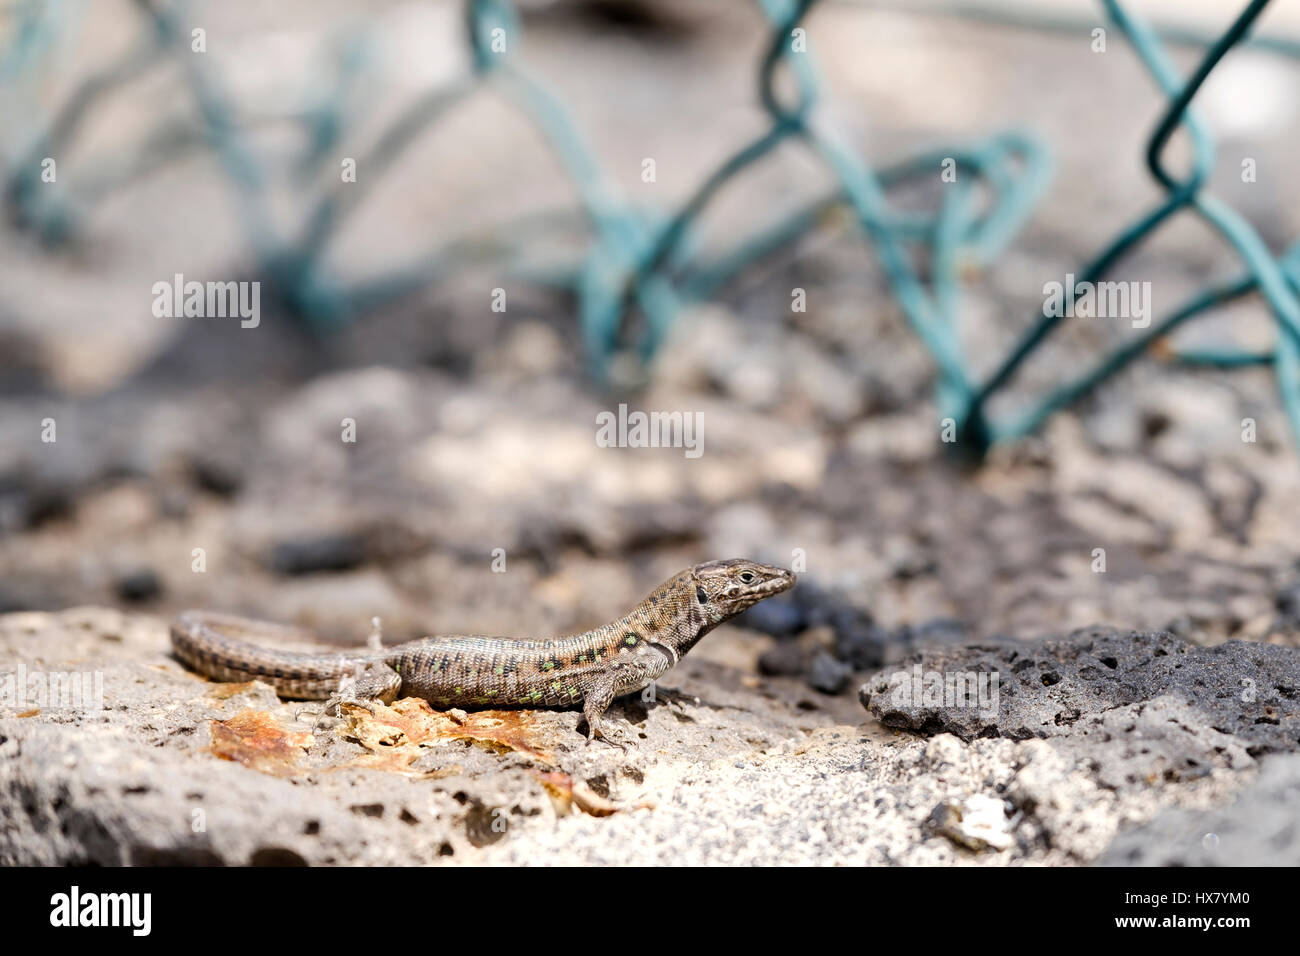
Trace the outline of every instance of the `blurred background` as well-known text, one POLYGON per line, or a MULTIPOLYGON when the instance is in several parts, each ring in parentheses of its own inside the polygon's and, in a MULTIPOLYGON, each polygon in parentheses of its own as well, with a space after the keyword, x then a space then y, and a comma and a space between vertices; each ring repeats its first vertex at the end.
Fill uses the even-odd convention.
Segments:
MULTIPOLYGON (((654 283, 632 283, 675 216, 727 160, 771 130, 759 70, 786 5, 720 0, 561 0, 469 5, 458 2, 10 2, 0 12, 0 140, 6 217, 0 232, 0 610, 114 604, 165 614, 196 605, 316 627, 332 639, 357 641, 378 614, 390 639, 449 631, 539 635, 603 623, 683 565, 738 555, 806 568, 794 598, 760 605, 748 623, 770 637, 705 641, 697 655, 808 677, 829 693, 920 639, 1059 633, 1091 623, 1171 629, 1195 641, 1300 639, 1300 461, 1268 367, 1202 368, 1139 360, 1027 438, 996 444, 981 461, 943 453, 935 359, 911 329, 878 249, 841 202, 832 165, 794 136, 728 179, 670 250, 654 283), (595 416, 618 406, 702 414, 705 450, 598 447, 595 416), (260 321, 157 315, 154 285, 185 280, 260 283, 260 321)), ((944 186, 937 161, 883 182, 895 207, 922 222, 910 267, 940 303, 973 378, 982 380, 1042 313, 1044 282, 1063 279, 1164 196, 1143 165, 1147 142, 1168 102, 1098 3, 822 2, 803 20, 819 90, 808 122, 869 170, 909 169, 1008 135, 1033 147, 1009 161, 1005 194, 972 200, 1005 215, 1003 240, 942 263, 928 230, 944 186)), ((1195 103, 1218 152, 1207 188, 1250 223, 1276 255, 1300 236, 1300 7, 1276 3, 1212 74, 1195 103)), ((1216 233, 1186 213, 1172 218, 1114 269, 1114 278, 1150 282, 1157 317, 1211 284, 1240 277, 1242 262, 1216 233)), ((1011 416, 1133 334, 1128 322, 1079 319, 1050 337, 993 404, 1011 416)), ((1166 32, 1172 62, 1185 75, 1238 11, 1236 3, 1126 2, 1166 32)), ((1179 329, 1179 349, 1268 350, 1277 325, 1258 297, 1244 296, 1179 329)), ((798 98, 789 70, 773 80, 784 103, 798 98)), ((1177 137, 1168 163, 1185 169, 1191 152, 1177 137)))

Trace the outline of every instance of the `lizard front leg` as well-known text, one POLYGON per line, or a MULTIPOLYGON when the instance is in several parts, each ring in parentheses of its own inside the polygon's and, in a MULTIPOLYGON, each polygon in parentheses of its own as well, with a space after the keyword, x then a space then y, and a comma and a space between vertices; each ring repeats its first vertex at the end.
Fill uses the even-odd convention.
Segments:
POLYGON ((387 705, 393 703, 401 689, 402 679, 399 673, 385 662, 369 662, 358 665, 353 673, 344 675, 340 680, 338 689, 326 702, 325 711, 337 713, 340 704, 344 702, 359 703, 363 706, 374 706, 371 702, 378 700, 387 705))
POLYGON ((612 739, 602 730, 601 721, 602 716, 612 702, 616 692, 616 682, 614 674, 612 672, 601 675, 592 688, 588 690, 583 700, 583 713, 587 726, 587 736, 589 741, 599 738, 608 742, 625 747, 623 743, 612 739))
POLYGON ((583 711, 588 727, 588 740, 598 737, 626 749, 628 743, 613 738, 601 728, 601 717, 615 697, 640 690, 653 682, 671 666, 672 661, 645 644, 633 652, 613 661, 608 670, 600 676, 584 698, 583 711))

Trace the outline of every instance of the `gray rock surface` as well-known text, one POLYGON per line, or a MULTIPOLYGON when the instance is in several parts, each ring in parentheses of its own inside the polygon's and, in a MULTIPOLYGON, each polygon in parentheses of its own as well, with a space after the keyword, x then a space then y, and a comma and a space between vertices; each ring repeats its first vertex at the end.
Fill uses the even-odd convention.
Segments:
POLYGON ((1299 866, 1300 857, 1300 755, 1278 755, 1263 760, 1258 779, 1244 790, 1230 806, 1208 810, 1169 810, 1146 824, 1119 836, 1098 862, 1103 865, 1214 866, 1299 866))
MULTIPOLYGON (((1172 743, 1172 751, 1183 752, 1191 739, 1231 738, 1242 755, 1295 749, 1300 740, 1300 654, 1290 647, 1235 641, 1211 647, 1198 647, 1166 632, 1129 632, 1091 627, 1062 638, 935 648, 917 655, 896 668, 880 672, 859 690, 863 705, 886 725, 929 733, 950 732, 962 738, 1003 737, 1019 740, 1035 737, 1092 736, 1107 740, 1133 732, 1160 741, 1182 733, 1191 737, 1172 743), (908 693, 916 682, 905 680, 919 666, 922 675, 997 675, 997 708, 965 706, 908 693)), ((1216 740, 1212 749, 1230 751, 1216 740)))
POLYGON ((838 694, 847 687, 852 677, 853 672, 851 668, 827 652, 821 652, 814 657, 810 667, 808 682, 813 688, 826 694, 838 694))
MULTIPOLYGON (((517 712, 517 716, 434 714, 410 702, 344 722, 322 721, 308 706, 280 702, 266 685, 213 685, 185 671, 170 655, 162 619, 95 608, 0 616, 0 681, 13 674, 86 674, 103 681, 103 707, 5 699, 0 705, 0 864, 293 863, 324 864, 921 864, 938 865, 1079 864, 1100 859, 1119 833, 1178 808, 1199 812, 1226 805, 1256 778, 1255 747, 1281 747, 1282 740, 1244 737, 1255 724, 1208 729, 1200 705, 1173 694, 1101 708, 1043 738, 921 736, 884 727, 850 698, 816 694, 798 677, 761 677, 752 633, 720 628, 674 671, 654 701, 623 700, 609 713, 635 740, 629 751, 584 741, 575 712, 517 712)), ((1283 673, 1270 648, 1253 648, 1258 686, 1283 673)), ((1247 672, 1241 651, 1222 652, 1224 680, 1247 672)), ((1050 642, 1063 662, 1081 657, 1070 641, 1050 642)), ((1163 638, 1154 644, 1189 662, 1206 651, 1179 652, 1163 638)), ((1024 648, 1033 661, 1045 660, 1041 647, 1024 648)), ((1277 727, 1290 726, 1291 710, 1282 710, 1277 727)))

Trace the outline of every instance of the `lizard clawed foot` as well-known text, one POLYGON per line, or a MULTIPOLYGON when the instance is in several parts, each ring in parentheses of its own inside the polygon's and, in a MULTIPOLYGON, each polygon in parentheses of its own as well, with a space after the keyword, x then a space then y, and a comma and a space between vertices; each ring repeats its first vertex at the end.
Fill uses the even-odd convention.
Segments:
MULTIPOLYGON (((390 705, 396 698, 401 686, 401 676, 390 667, 381 663, 367 663, 358 667, 354 673, 344 674, 340 679, 337 690, 325 702, 324 709, 326 713, 331 713, 336 717, 342 717, 341 705, 345 703, 357 705, 376 715, 378 702, 390 705)), ((377 617, 374 626, 378 627, 377 617)))
POLYGON ((655 700, 664 704, 684 710, 687 705, 699 705, 701 701, 698 696, 685 693, 679 690, 659 687, 656 691, 655 700))
POLYGON ((354 694, 336 693, 322 703, 320 707, 303 707, 298 710, 296 714, 316 714, 316 720, 313 726, 316 731, 330 721, 338 722, 343 719, 341 705, 345 703, 362 707, 373 715, 377 712, 374 699, 361 697, 354 694))
POLYGON ((606 729, 604 721, 592 721, 588 720, 588 745, 598 739, 603 742, 617 747, 626 753, 632 746, 632 742, 626 738, 622 731, 612 733, 606 729))
POLYGON ((331 712, 333 716, 341 718, 342 714, 341 706, 345 703, 361 707, 374 715, 376 711, 376 699, 345 693, 335 693, 325 703, 324 708, 327 714, 331 712))
POLYGON ((312 726, 314 731, 320 729, 323 723, 331 718, 326 705, 321 707, 311 706, 305 706, 297 708, 294 712, 294 721, 301 723, 304 715, 314 716, 316 718, 312 726))
POLYGON ((313 724, 313 731, 318 731, 332 723, 336 723, 343 719, 339 705, 345 701, 353 703, 364 703, 355 699, 335 695, 327 700, 321 701, 320 706, 307 706, 299 708, 295 711, 295 720, 301 720, 302 715, 312 715, 316 718, 313 724))

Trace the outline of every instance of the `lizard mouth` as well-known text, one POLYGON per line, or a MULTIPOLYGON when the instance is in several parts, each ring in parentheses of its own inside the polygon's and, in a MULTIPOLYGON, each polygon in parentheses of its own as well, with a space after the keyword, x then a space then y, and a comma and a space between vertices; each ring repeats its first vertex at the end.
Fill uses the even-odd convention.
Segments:
POLYGON ((766 595, 783 592, 793 587, 797 582, 797 577, 795 573, 786 569, 773 566, 767 569, 768 579, 759 584, 757 589, 766 595))
POLYGON ((776 569, 780 572, 780 577, 775 577, 764 583, 762 587, 765 594, 771 594, 780 593, 790 589, 797 583, 797 577, 793 572, 783 569, 776 569))

